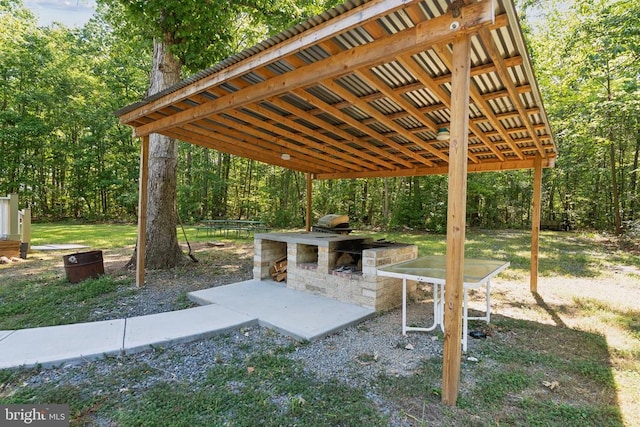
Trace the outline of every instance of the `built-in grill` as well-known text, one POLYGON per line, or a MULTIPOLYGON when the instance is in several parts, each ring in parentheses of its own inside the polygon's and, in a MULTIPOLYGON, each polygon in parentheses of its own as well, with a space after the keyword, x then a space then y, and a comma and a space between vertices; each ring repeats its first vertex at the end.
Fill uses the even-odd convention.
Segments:
POLYGON ((335 250, 341 256, 337 257, 333 272, 358 273, 362 272, 362 261, 363 251, 370 249, 391 247, 396 246, 408 246, 403 243, 397 243, 388 241, 384 239, 381 239, 373 242, 361 240, 356 240, 341 242, 335 250))
POLYGON ((346 215, 330 214, 322 217, 318 220, 317 224, 312 227, 312 231, 317 232, 327 233, 348 234, 354 229, 349 228, 349 217, 346 215))
POLYGON ((309 232, 295 232, 291 233, 256 233, 254 243, 254 278, 259 280, 272 279, 272 266, 281 259, 287 259, 287 268, 286 287, 375 309, 376 311, 392 309, 400 304, 402 286, 397 286, 398 279, 377 275, 377 269, 382 266, 406 261, 417 258, 417 246, 380 240, 376 241, 370 237, 344 234, 309 232), (345 254, 344 260, 339 259, 345 254))
MULTIPOLYGON (((372 242, 368 238, 346 240, 337 244, 334 250, 338 255, 334 265, 330 266, 330 270, 334 272, 345 273, 362 273, 362 259, 363 251, 368 249, 381 248, 397 245, 402 246, 407 246, 404 244, 399 244, 382 239, 372 242)), ((331 214, 321 217, 316 224, 311 228, 315 232, 341 234, 349 234, 353 229, 349 227, 349 219, 348 215, 331 214)))

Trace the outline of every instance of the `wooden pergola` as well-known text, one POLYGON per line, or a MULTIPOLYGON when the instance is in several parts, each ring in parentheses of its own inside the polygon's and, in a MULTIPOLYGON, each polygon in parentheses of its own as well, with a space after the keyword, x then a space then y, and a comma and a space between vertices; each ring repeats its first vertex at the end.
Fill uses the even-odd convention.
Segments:
POLYGON ((554 166, 557 153, 512 0, 426 0, 352 0, 298 25, 164 91, 118 111, 121 122, 134 127, 135 135, 142 138, 138 257, 138 282, 144 283, 146 181, 149 135, 157 133, 209 148, 306 173, 310 200, 311 180, 448 174, 447 263, 442 401, 454 406, 458 394, 461 353, 461 312, 466 217, 466 173, 534 168, 534 185, 531 264, 531 291, 537 290, 538 252, 542 168, 554 166))

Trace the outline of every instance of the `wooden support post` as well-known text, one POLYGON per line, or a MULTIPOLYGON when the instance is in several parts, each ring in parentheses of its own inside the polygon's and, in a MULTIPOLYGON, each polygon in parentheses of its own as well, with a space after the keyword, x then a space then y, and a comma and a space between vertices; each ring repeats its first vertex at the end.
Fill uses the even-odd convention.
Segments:
POLYGON ((30 249, 31 231, 31 208, 26 208, 22 210, 22 215, 21 238, 21 242, 27 244, 27 253, 30 249))
POLYGON ((139 287, 144 285, 145 281, 146 249, 146 225, 147 219, 148 179, 149 155, 149 136, 145 136, 141 138, 140 168, 139 183, 138 227, 137 253, 136 264, 136 285, 139 287))
POLYGON ((534 169, 533 195, 532 212, 532 218, 531 223, 532 227, 531 250, 530 283, 530 291, 533 293, 537 293, 537 289, 539 266, 539 237, 540 231, 541 209, 542 167, 542 157, 538 153, 535 158, 534 169))
POLYGON ((312 188, 313 186, 311 173, 306 173, 306 219, 305 224, 306 222, 306 230, 307 232, 311 231, 312 203, 312 188))
POLYGON ((445 328, 444 337, 442 403, 454 406, 457 400, 460 378, 461 356, 462 302, 463 294, 467 180, 467 161, 469 117, 470 45, 470 36, 465 33, 454 38, 453 47, 451 114, 449 153, 446 267, 444 319, 445 328))
POLYGON ((19 225, 19 198, 18 194, 13 193, 8 195, 9 201, 9 230, 8 240, 15 241, 20 240, 19 225))

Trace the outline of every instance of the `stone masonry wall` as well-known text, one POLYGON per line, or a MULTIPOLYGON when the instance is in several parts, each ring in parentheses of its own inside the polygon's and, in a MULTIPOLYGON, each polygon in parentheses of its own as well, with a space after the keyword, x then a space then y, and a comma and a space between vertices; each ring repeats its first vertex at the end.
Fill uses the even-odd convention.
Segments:
MULTIPOLYGON (((287 243, 263 239, 255 241, 254 270, 254 279, 270 278, 269 268, 272 261, 286 255, 288 262, 286 287, 370 308, 380 312, 397 307, 401 304, 402 279, 377 276, 377 268, 410 260, 417 257, 418 250, 416 245, 396 245, 388 247, 368 249, 363 251, 362 260, 362 272, 334 272, 336 258, 341 254, 335 252, 336 245, 317 246, 292 242, 287 243)), ((408 281, 407 289, 409 296, 415 292, 416 284, 408 281)))
POLYGON ((281 258, 287 254, 287 243, 283 242, 262 239, 260 240, 256 240, 254 246, 254 266, 253 273, 254 279, 262 280, 263 279, 270 278, 269 269, 273 261, 281 258))
MULTIPOLYGON (((397 307, 401 305, 402 285, 402 280, 395 278, 377 276, 377 268, 391 264, 395 264, 417 258, 418 253, 418 249, 416 245, 408 245, 406 246, 396 246, 366 250, 363 253, 363 260, 362 264, 363 274, 363 280, 361 292, 363 298, 367 299, 369 304, 365 305, 371 307, 378 311, 384 311, 397 307)), ((416 290, 416 282, 407 282, 407 291, 408 295, 413 295, 416 290)))

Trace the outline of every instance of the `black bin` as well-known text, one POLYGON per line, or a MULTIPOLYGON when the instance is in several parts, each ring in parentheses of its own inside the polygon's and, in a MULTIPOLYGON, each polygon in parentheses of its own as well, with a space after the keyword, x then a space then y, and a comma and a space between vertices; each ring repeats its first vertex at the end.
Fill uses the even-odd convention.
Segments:
POLYGON ((20 248, 20 258, 23 259, 27 259, 27 255, 29 248, 29 243, 27 242, 22 242, 20 248))
POLYGON ((88 252, 76 253, 64 256, 63 258, 66 275, 69 282, 73 283, 77 283, 89 278, 96 278, 104 273, 102 251, 90 251, 88 252))

